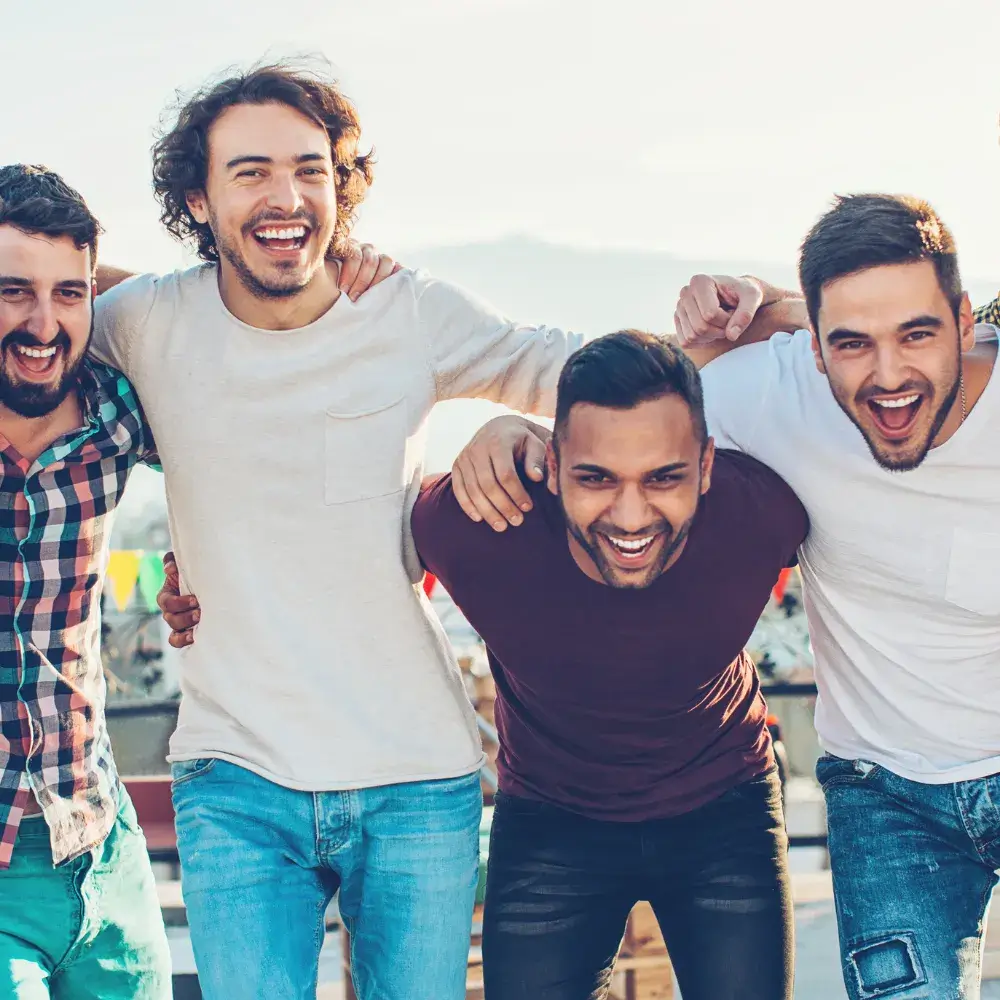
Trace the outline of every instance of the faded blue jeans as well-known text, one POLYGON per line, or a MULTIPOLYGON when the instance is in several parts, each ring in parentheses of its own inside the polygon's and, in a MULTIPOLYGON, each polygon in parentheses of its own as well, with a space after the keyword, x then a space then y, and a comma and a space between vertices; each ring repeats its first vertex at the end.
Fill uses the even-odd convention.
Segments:
POLYGON ((234 764, 212 758, 173 764, 173 794, 184 894, 196 963, 204 1000, 315 1000, 325 910, 339 887, 339 909, 352 941, 352 969, 358 1000, 463 1000, 477 873, 482 798, 478 773, 454 779, 336 792, 309 793, 284 788, 234 764))
POLYGON ((823 756, 815 769, 826 796, 831 860, 845 984, 851 1000, 978 1000, 980 995, 981 945, 987 908, 1000 864, 1000 775, 941 786, 910 781, 872 763, 823 756))

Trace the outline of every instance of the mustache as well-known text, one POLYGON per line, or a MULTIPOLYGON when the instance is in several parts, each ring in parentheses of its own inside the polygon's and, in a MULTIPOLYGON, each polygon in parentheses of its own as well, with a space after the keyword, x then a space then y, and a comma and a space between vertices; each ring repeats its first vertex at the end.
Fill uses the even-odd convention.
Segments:
POLYGON ((60 325, 56 337, 46 342, 42 341, 28 330, 21 328, 16 329, 7 334, 0 343, 0 350, 5 351, 10 348, 16 346, 35 348, 44 348, 52 346, 63 349, 68 352, 71 347, 71 341, 64 328, 60 325))
POLYGON ((255 229, 266 223, 278 223, 286 226, 300 224, 307 226, 311 230, 315 230, 320 227, 316 213, 308 212, 300 213, 292 217, 284 216, 283 214, 264 210, 253 216, 241 227, 241 231, 244 236, 250 236, 255 229))
POLYGON ((588 531, 592 534, 598 534, 611 535, 629 540, 643 538, 656 534, 663 534, 669 538, 674 534, 674 527, 665 519, 661 519, 637 531, 625 531, 609 522, 599 520, 590 525, 588 531))
POLYGON ((919 393, 923 395, 933 395, 933 386, 927 380, 909 379, 897 387, 889 389, 876 385, 862 388, 855 397, 857 402, 864 403, 877 396, 893 395, 911 393, 919 393))

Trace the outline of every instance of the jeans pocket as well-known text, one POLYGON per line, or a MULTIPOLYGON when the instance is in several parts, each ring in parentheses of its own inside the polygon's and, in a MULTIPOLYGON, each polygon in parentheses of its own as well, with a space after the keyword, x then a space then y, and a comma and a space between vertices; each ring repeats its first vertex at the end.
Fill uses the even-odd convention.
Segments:
POLYGON ((858 784, 869 781, 880 769, 878 765, 866 760, 852 760, 840 758, 829 754, 825 754, 817 760, 815 768, 815 776, 821 788, 825 790, 830 787, 842 784, 858 784))
POLYGON ((209 773, 216 763, 216 758, 197 758, 188 760, 179 761, 171 763, 171 774, 172 778, 171 787, 175 788, 199 776, 209 773))

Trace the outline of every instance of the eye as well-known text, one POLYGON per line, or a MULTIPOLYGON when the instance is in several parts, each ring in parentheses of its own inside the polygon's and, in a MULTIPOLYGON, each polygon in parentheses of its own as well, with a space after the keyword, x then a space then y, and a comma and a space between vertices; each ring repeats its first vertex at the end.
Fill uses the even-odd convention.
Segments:
POLYGON ((84 293, 76 289, 62 289, 57 293, 62 297, 74 301, 78 301, 85 298, 84 293))
POLYGON ((683 481, 684 477, 676 474, 663 474, 650 477, 647 484, 654 487, 672 487, 683 481))
POLYGON ((932 331, 924 330, 916 330, 908 333, 905 339, 910 342, 928 339, 933 337, 934 335, 932 331))
POLYGON ((309 167, 300 172, 307 176, 325 177, 326 173, 326 169, 319 167, 309 167))
POLYGON ((253 168, 239 171, 236 176, 239 178, 251 178, 251 179, 263 176, 262 172, 258 169, 253 168))
POLYGON ((865 342, 860 340, 847 340, 838 342, 835 349, 841 351, 861 350, 866 346, 865 342))
POLYGON ((27 290, 17 286, 9 286, 0 289, 0 294, 2 294, 5 299, 14 299, 23 296, 27 294, 27 290))
POLYGON ((585 485, 602 485, 610 482, 607 476, 599 473, 587 473, 578 476, 578 482, 585 485))

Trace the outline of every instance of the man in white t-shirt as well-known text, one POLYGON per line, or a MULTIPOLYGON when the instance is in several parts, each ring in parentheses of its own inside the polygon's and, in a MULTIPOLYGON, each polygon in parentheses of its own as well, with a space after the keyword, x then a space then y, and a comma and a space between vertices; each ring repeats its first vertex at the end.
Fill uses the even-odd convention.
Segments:
POLYGON ((278 66, 256 69, 209 86, 186 103, 154 151, 154 187, 168 231, 195 246, 205 264, 173 275, 134 277, 97 299, 93 347, 134 383, 155 436, 164 469, 171 534, 185 592, 197 593, 205 613, 195 643, 181 650, 181 711, 170 754, 184 892, 202 991, 207 1000, 313 995, 326 906, 339 887, 339 910, 352 938, 352 967, 359 1000, 458 1000, 463 996, 478 868, 482 752, 475 718, 447 640, 423 593, 407 516, 421 483, 427 417, 437 400, 482 397, 528 412, 551 413, 559 370, 582 338, 542 326, 520 327, 458 288, 408 270, 393 275, 355 302, 337 291, 337 267, 325 255, 342 244, 371 179, 371 161, 357 151, 360 128, 355 110, 332 81, 278 66))
MULTIPOLYGON (((952 236, 930 207, 913 199, 868 195, 841 199, 815 226, 801 247, 800 276, 806 299, 773 294, 754 279, 696 277, 677 305, 678 333, 704 368, 702 373, 709 427, 721 446, 740 448, 778 471, 807 508, 812 529, 800 552, 819 693, 815 722, 826 754, 816 768, 827 799, 830 847, 846 986, 853 1000, 978 997, 983 923, 1000 860, 1000 453, 1000 395, 991 327, 978 328, 961 284, 952 236), (789 321, 803 329, 733 350, 725 328, 738 324, 752 340, 789 321), (763 298, 776 314, 750 322, 763 298)), ((460 458, 470 511, 506 513, 521 496, 510 477, 512 450, 534 465, 539 444, 516 418, 503 418, 460 458), (482 472, 485 458, 499 468, 501 481, 482 472)))

